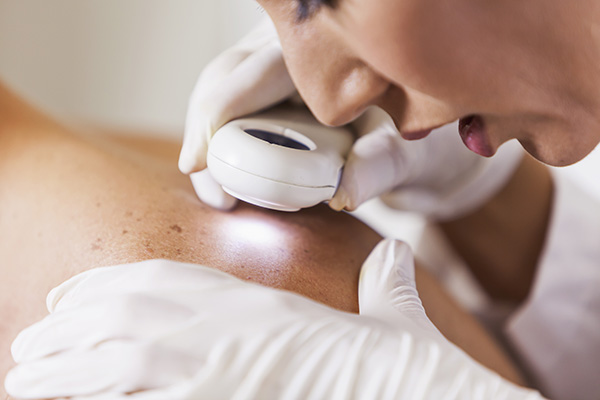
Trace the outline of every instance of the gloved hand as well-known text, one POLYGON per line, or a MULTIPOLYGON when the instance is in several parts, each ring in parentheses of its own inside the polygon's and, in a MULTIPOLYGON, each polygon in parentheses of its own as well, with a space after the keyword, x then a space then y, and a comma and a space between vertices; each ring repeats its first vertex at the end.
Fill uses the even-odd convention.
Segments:
POLYGON ((11 350, 18 365, 7 376, 6 389, 13 397, 29 399, 68 397, 72 399, 150 400, 207 399, 484 399, 540 399, 539 394, 513 385, 475 362, 445 339, 426 318, 415 288, 412 256, 407 245, 399 241, 387 240, 380 243, 364 263, 359 283, 361 316, 340 312, 297 295, 245 282, 224 273, 201 266, 158 260, 92 270, 76 276, 53 290, 48 297, 49 317, 20 333, 11 350))
POLYGON ((459 137, 457 122, 437 129, 424 139, 408 141, 401 137, 389 115, 377 107, 371 107, 352 124, 360 137, 354 145, 345 165, 340 185, 329 206, 335 209, 354 210, 365 201, 381 195, 382 201, 393 208, 415 212, 437 220, 448 220, 467 214, 490 199, 510 178, 522 158, 522 148, 516 143, 508 143, 501 147, 495 156, 489 159, 477 155, 466 148, 459 137))
POLYGON ((238 43, 220 55, 204 69, 193 91, 188 106, 183 144, 179 160, 179 169, 185 174, 190 174, 195 190, 202 201, 216 208, 229 209, 236 205, 236 199, 224 192, 205 169, 209 141, 220 127, 231 120, 272 106, 292 96, 296 91, 285 66, 276 32, 270 20, 266 20, 238 43))

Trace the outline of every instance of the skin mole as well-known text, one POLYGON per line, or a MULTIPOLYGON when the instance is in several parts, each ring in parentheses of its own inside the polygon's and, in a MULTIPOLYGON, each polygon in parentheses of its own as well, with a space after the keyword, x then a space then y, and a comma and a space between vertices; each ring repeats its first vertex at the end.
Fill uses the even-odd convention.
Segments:
POLYGON ((182 232, 182 228, 179 225, 175 224, 171 226, 170 225, 170 229, 178 233, 181 233, 182 232))

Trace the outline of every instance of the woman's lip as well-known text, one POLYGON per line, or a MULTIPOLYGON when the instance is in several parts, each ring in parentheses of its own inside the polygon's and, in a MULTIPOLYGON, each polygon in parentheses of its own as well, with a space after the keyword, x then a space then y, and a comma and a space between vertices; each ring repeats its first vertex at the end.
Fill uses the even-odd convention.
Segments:
POLYGON ((423 130, 408 132, 400 132, 401 136, 406 140, 417 140, 422 139, 429 135, 431 133, 432 129, 427 129, 429 130, 423 130))
POLYGON ((459 133, 466 147, 477 154, 486 157, 490 157, 494 155, 495 151, 491 145, 490 145, 485 124, 482 117, 478 115, 472 115, 460 119, 459 124, 459 133))

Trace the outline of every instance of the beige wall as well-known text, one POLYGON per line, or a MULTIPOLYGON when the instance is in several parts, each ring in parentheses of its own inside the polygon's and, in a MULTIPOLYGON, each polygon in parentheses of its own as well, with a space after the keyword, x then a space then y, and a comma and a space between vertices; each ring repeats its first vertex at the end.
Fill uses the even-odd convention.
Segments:
POLYGON ((71 119, 127 127, 180 131, 183 125, 187 98, 202 67, 221 50, 232 43, 255 24, 261 16, 256 3, 252 0, 0 0, 0 77, 52 112, 71 119))

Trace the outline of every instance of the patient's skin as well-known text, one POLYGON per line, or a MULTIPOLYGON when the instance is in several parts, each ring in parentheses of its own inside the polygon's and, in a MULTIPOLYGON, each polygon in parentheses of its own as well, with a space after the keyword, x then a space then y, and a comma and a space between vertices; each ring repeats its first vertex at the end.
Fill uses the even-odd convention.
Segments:
MULTIPOLYGON (((265 210, 243 204, 230 213, 216 211, 200 204, 187 178, 177 171, 178 143, 140 138, 127 139, 95 134, 76 134, 29 107, 0 86, 0 265, 2 277, 0 295, 0 379, 12 364, 9 353, 9 345, 18 331, 46 316, 45 297, 50 289, 75 274, 96 267, 160 258, 203 264, 232 274, 240 278, 291 291, 348 312, 358 312, 357 288, 360 266, 381 236, 347 214, 333 212, 325 205, 291 214, 265 210)), ((426 309, 434 322, 447 337, 484 364, 515 381, 519 381, 519 374, 505 355, 474 319, 460 309, 431 277, 417 269, 417 284, 426 309)))

